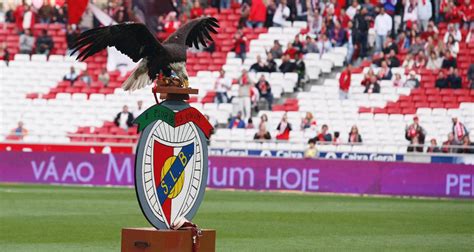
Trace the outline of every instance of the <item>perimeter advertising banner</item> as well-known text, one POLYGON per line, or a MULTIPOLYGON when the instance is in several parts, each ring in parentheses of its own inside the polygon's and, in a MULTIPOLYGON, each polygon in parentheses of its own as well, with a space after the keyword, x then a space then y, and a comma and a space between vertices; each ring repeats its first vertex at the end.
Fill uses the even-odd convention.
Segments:
MULTIPOLYGON (((443 197, 474 198, 474 165, 440 164, 425 164, 394 162, 307 159, 209 156, 209 166, 208 187, 217 189, 270 190, 366 194, 401 195, 443 197)), ((134 184, 133 169, 134 157, 131 155, 55 153, 1 152, 0 157, 0 182, 58 184, 109 185, 130 186, 134 184)))

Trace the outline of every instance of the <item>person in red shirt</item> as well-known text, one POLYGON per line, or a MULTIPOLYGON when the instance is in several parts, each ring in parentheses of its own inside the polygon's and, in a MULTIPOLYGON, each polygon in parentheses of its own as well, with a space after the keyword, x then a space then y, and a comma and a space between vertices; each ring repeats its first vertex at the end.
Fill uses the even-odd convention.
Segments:
POLYGON ((348 64, 346 68, 342 71, 339 80, 339 96, 341 100, 344 99, 348 99, 348 95, 349 89, 351 82, 351 68, 352 68, 351 64, 348 64))
POLYGON ((445 13, 445 18, 448 23, 456 24, 460 24, 460 23, 462 19, 462 15, 460 7, 457 6, 453 3, 455 2, 449 2, 447 8, 445 9, 449 10, 445 13))
POLYGON ((298 53, 298 51, 293 45, 290 41, 287 45, 287 49, 285 50, 284 55, 287 55, 291 58, 289 59, 294 59, 296 54, 298 53))
POLYGON ((286 113, 285 113, 282 118, 280 122, 277 127, 278 133, 276 137, 277 140, 289 140, 289 135, 292 128, 291 124, 288 122, 288 118, 286 113))
POLYGON ((462 20, 464 24, 464 28, 467 29, 474 26, 474 1, 472 0, 464 0, 464 2, 460 7, 461 14, 462 20))
POLYGON ((178 29, 180 25, 180 21, 177 20, 177 16, 176 12, 170 12, 167 17, 166 20, 164 28, 164 32, 168 34, 170 34, 174 32, 178 29))
POLYGON ((250 7, 250 11, 247 23, 247 27, 252 28, 258 27, 257 28, 263 27, 263 25, 266 19, 266 12, 267 14, 265 3, 264 5, 263 0, 252 0, 251 6, 250 7))
POLYGON ((190 15, 191 19, 197 18, 203 15, 203 10, 200 5, 200 2, 197 0, 196 0, 193 5, 193 7, 190 12, 190 15))
POLYGON ((340 23, 341 27, 345 29, 348 28, 348 24, 351 19, 346 13, 345 9, 341 9, 341 12, 339 16, 338 17, 338 22, 340 23))
POLYGON ((233 42, 233 46, 234 44, 233 50, 237 56, 238 57, 242 59, 242 61, 244 61, 246 57, 247 45, 247 39, 243 33, 242 30, 237 30, 236 34, 234 35, 233 42))

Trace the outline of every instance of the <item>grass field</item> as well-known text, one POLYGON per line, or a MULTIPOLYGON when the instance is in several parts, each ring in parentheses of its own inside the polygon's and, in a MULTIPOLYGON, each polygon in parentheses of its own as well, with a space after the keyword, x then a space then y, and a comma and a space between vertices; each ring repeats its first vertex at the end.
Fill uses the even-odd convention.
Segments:
MULTIPOLYGON (((194 222, 203 227, 216 229, 218 237, 217 242, 218 251, 418 251, 474 251, 474 201, 331 196, 272 193, 216 191, 208 191, 194 222)), ((0 185, 0 251, 119 251, 120 243, 120 232, 122 227, 132 227, 149 226, 139 209, 133 188, 99 188, 11 185, 0 185)))

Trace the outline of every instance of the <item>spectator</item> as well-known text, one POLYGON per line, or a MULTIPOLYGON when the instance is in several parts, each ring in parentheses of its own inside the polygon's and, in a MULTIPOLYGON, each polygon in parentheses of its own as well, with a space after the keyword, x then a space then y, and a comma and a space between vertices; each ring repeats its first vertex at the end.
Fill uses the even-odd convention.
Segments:
POLYGON ((235 128, 244 128, 246 127, 245 122, 242 118, 242 113, 243 112, 239 111, 236 116, 231 118, 228 128, 232 129, 235 128))
POLYGON ((55 11, 53 19, 55 20, 52 20, 56 23, 66 24, 67 22, 67 18, 66 7, 64 6, 56 9, 58 10, 56 11, 55 11))
POLYGON ((30 29, 25 29, 25 31, 19 38, 19 48, 20 53, 25 54, 30 54, 34 51, 33 50, 35 43, 35 39, 30 29))
POLYGON ((393 82, 393 86, 396 87, 401 87, 403 86, 403 82, 400 74, 398 73, 396 73, 395 76, 395 78, 393 82))
POLYGON ((466 29, 473 28, 474 26, 474 5, 472 0, 464 0, 461 6, 460 7, 462 15, 462 20, 464 24, 464 28, 466 29))
POLYGON ((234 35, 233 40, 233 51, 236 53, 237 57, 242 59, 242 61, 244 61, 246 57, 247 45, 246 47, 247 41, 247 37, 243 34, 242 30, 239 29, 234 35))
POLYGON ((444 34, 443 41, 444 43, 448 43, 449 36, 453 36, 454 40, 458 42, 462 41, 462 35, 461 31, 452 24, 448 24, 446 33, 444 34))
POLYGON ((458 153, 470 154, 474 154, 474 143, 471 143, 469 136, 470 135, 467 135, 463 137, 463 141, 462 144, 460 148, 458 148, 458 153))
POLYGON ((286 22, 286 19, 290 17, 290 10, 288 6, 287 5, 287 1, 285 0, 281 0, 279 4, 278 4, 273 17, 273 26, 279 27, 283 27, 285 22, 286 22))
POLYGON ((106 68, 104 68, 100 71, 102 72, 98 75, 98 81, 102 83, 105 86, 103 87, 107 87, 109 84, 110 79, 110 75, 108 73, 106 68))
POLYGON ((299 53, 295 55, 295 70, 298 75, 297 86, 297 88, 301 90, 303 89, 304 81, 306 78, 306 66, 304 61, 303 60, 303 54, 301 53, 299 53))
POLYGON ((442 59, 441 59, 437 56, 436 52, 432 51, 430 54, 430 56, 426 65, 426 68, 430 70, 437 70, 441 68, 442 63, 442 59))
POLYGON ((462 80, 458 73, 458 69, 456 68, 452 68, 452 66, 449 70, 447 80, 448 84, 451 89, 461 89, 462 87, 462 80))
POLYGON ((296 64, 290 60, 290 56, 286 54, 282 56, 282 63, 279 67, 280 72, 284 73, 293 72, 296 70, 296 64))
POLYGON ((10 57, 10 53, 7 47, 6 43, 5 43, 1 46, 0 51, 0 60, 3 60, 6 64, 6 66, 9 66, 10 57))
POLYGON ((454 143, 456 144, 460 144, 463 142, 463 138, 468 135, 469 135, 469 132, 463 123, 460 122, 457 117, 453 117, 452 120, 453 125, 452 127, 452 131, 454 138, 454 143))
POLYGON ((305 52, 303 53, 318 53, 318 50, 316 42, 311 36, 306 36, 306 40, 303 51, 305 52))
POLYGON ((52 7, 49 1, 47 1, 39 8, 38 13, 38 14, 41 23, 51 23, 55 10, 53 6, 52 7))
POLYGON ((316 157, 318 152, 316 148, 316 141, 314 139, 310 139, 308 142, 308 150, 307 148, 304 154, 304 157, 307 158, 314 158, 316 157))
POLYGON ((440 66, 444 69, 455 68, 457 67, 457 62, 456 58, 454 58, 449 50, 446 50, 442 63, 442 66, 440 66))
POLYGON ((332 138, 331 134, 328 133, 328 127, 325 123, 321 128, 321 132, 316 136, 315 140, 318 142, 332 142, 332 138))
POLYGON ((195 0, 193 6, 193 7, 190 11, 190 18, 193 19, 200 17, 203 15, 203 9, 201 7, 199 0, 195 0))
POLYGON ((220 9, 226 9, 230 8, 231 0, 220 0, 220 9))
POLYGON ((288 122, 287 113, 283 114, 283 115, 281 120, 277 127, 278 133, 276 137, 277 140, 289 140, 289 134, 292 129, 292 127, 290 123, 288 122))
POLYGON ((410 30, 411 28, 417 24, 418 15, 417 4, 416 0, 404 0, 404 5, 405 5, 404 9, 403 20, 405 27, 405 29, 410 30))
POLYGON ((250 94, 251 106, 252 110, 256 111, 257 113, 259 110, 258 105, 259 99, 260 101, 260 96, 259 91, 256 86, 256 84, 252 84, 251 86, 250 84, 250 94))
POLYGON ((297 34, 294 39, 293 43, 291 44, 293 48, 294 48, 296 49, 296 53, 300 53, 303 52, 303 48, 304 48, 303 44, 300 39, 300 35, 298 34, 297 34))
POLYGON ((358 33, 354 28, 353 23, 354 22, 350 21, 348 22, 348 26, 346 30, 347 36, 347 41, 346 45, 347 51, 346 59, 345 59, 348 64, 352 63, 353 57, 354 56, 355 44, 357 41, 357 33, 358 33))
POLYGON ((72 49, 79 35, 79 31, 78 29, 74 29, 73 26, 68 24, 66 27, 66 39, 67 45, 68 51, 67 49, 66 55, 72 55, 70 54, 74 51, 72 49))
POLYGON ((263 0, 252 0, 251 3, 249 17, 247 22, 247 26, 252 28, 259 27, 263 27, 266 17, 266 8, 263 2, 263 0))
POLYGON ((277 64, 274 60, 272 54, 269 52, 268 51, 267 56, 266 63, 264 68, 264 72, 270 72, 268 73, 276 72, 277 70, 277 64))
POLYGON ((133 114, 134 118, 136 118, 140 115, 146 110, 144 106, 143 105, 143 100, 138 100, 137 103, 137 105, 132 114, 133 114))
POLYGON ((471 63, 468 69, 467 76, 468 82, 471 89, 474 89, 474 63, 471 63))
POLYGON ((445 76, 444 71, 439 71, 437 78, 435 82, 435 87, 440 89, 449 88, 449 84, 447 78, 445 76))
POLYGON ((246 130, 247 129, 254 129, 255 127, 253 123, 253 122, 252 118, 249 118, 247 122, 246 130))
POLYGON ((370 81, 366 87, 364 91, 364 93, 370 93, 368 94, 375 93, 380 93, 380 85, 376 77, 377 76, 372 76, 371 78, 370 76, 370 81))
POLYGON ((277 6, 276 8, 276 4, 274 0, 269 0, 268 3, 266 10, 266 16, 265 23, 265 27, 272 27, 273 25, 273 19, 277 6))
POLYGON ((415 40, 410 47, 409 52, 410 54, 415 55, 419 53, 420 51, 424 51, 425 47, 425 44, 421 37, 422 36, 417 35, 415 38, 415 40))
POLYGON ((357 31, 358 34, 356 36, 358 39, 356 43, 355 43, 360 49, 360 57, 363 58, 367 56, 368 50, 367 46, 368 44, 368 33, 370 25, 370 16, 368 16, 368 12, 367 8, 362 8, 354 17, 354 31, 357 31))
POLYGON ((340 9, 340 13, 337 17, 337 23, 339 23, 343 29, 347 29, 348 27, 349 22, 351 21, 351 17, 348 16, 345 9, 343 8, 340 9))
POLYGON ((117 114, 114 120, 115 125, 123 129, 127 130, 128 128, 133 126, 133 122, 134 118, 132 113, 129 112, 129 109, 127 105, 124 105, 122 111, 117 114))
POLYGON ((346 42, 347 41, 346 32, 344 29, 342 29, 340 24, 336 22, 334 28, 330 30, 329 34, 329 38, 331 42, 334 47, 339 47, 343 46, 346 42))
POLYGON ((89 86, 90 86, 92 82, 92 78, 87 69, 80 75, 80 80, 87 84, 89 86))
POLYGON ((442 152, 445 153, 455 153, 457 152, 457 148, 453 145, 457 145, 456 144, 454 140, 454 134, 455 133, 451 132, 448 134, 448 138, 444 143, 443 141, 442 148, 442 152))
POLYGON ((262 114, 260 117, 259 129, 262 125, 265 125, 266 128, 266 124, 268 123, 268 116, 266 114, 262 114))
POLYGON ((382 80, 391 80, 392 78, 392 74, 391 70, 388 66, 387 61, 383 60, 385 61, 382 61, 381 66, 378 73, 378 78, 382 80))
POLYGON ((240 11, 240 19, 239 19, 237 27, 241 28, 247 26, 247 22, 250 14, 250 6, 248 2, 245 2, 241 4, 240 11))
POLYGON ((407 149, 407 152, 423 152, 423 146, 426 133, 425 129, 419 125, 419 119, 416 115, 413 119, 413 124, 412 124, 406 128, 405 138, 409 141, 410 141, 410 145, 407 149))
POLYGON ((448 35, 448 41, 446 43, 446 49, 449 50, 454 58, 457 58, 457 54, 459 53, 459 44, 454 38, 451 34, 449 37, 448 35))
POLYGON ((394 51, 395 55, 398 53, 398 46, 390 35, 386 39, 385 43, 383 44, 383 48, 382 52, 386 54, 390 54, 391 51, 394 51))
POLYGON ((415 62, 414 58, 412 54, 407 54, 404 61, 402 65, 403 68, 408 69, 412 69, 414 67, 415 63, 415 62))
POLYGON ((71 87, 73 85, 76 80, 77 80, 79 76, 76 72, 74 67, 72 65, 70 68, 70 72, 63 77, 64 82, 65 81, 69 81, 71 83, 71 87))
POLYGON ((358 0, 354 0, 351 5, 347 8, 346 14, 348 15, 351 20, 353 20, 357 12, 357 11, 361 9, 361 5, 360 7, 358 0))
POLYGON ((430 146, 428 147, 426 152, 429 153, 440 153, 441 151, 440 146, 439 148, 437 142, 435 138, 434 138, 430 140, 430 146))
POLYGON ((339 79, 339 97, 341 100, 348 99, 348 95, 351 82, 351 75, 352 68, 351 64, 348 64, 346 68, 341 72, 339 79))
POLYGON ((241 75, 238 80, 239 89, 238 90, 238 101, 239 107, 238 111, 242 111, 244 116, 244 118, 250 118, 251 116, 251 100, 250 96, 251 90, 251 86, 253 86, 253 82, 252 81, 248 75, 248 73, 244 68, 241 75))
POLYGON ((432 5, 430 0, 418 0, 417 11, 417 18, 419 26, 421 27, 423 31, 426 31, 428 27, 429 20, 431 19, 432 15, 432 5))
POLYGON ((301 123, 301 127, 300 125, 301 130, 304 130, 310 128, 314 126, 316 126, 316 120, 314 118, 313 114, 310 112, 306 112, 306 114, 304 118, 302 118, 301 123))
POLYGON ((395 50, 391 49, 389 53, 387 59, 387 61, 388 67, 392 68, 396 67, 400 67, 400 61, 396 55, 396 54, 395 50))
POLYGON ((317 43, 318 51, 322 54, 332 51, 333 47, 331 43, 325 34, 322 34, 321 33, 320 38, 317 43))
POLYGON ((385 13, 385 9, 381 6, 380 11, 375 20, 376 43, 376 52, 380 52, 382 51, 382 47, 384 44, 387 37, 390 33, 392 28, 392 17, 385 13))
POLYGON ((16 139, 17 140, 23 140, 23 139, 27 134, 28 136, 28 131, 24 126, 23 122, 21 121, 19 121, 17 127, 11 130, 11 136, 13 136, 12 138, 16 139))
POLYGON ((53 38, 50 38, 52 37, 48 35, 48 32, 45 28, 41 33, 41 34, 36 40, 36 53, 39 54, 44 54, 49 55, 54 46, 53 38))
POLYGON ((362 143, 362 138, 360 134, 359 135, 358 127, 355 125, 353 125, 349 134, 348 141, 350 143, 362 143))
POLYGON ((310 34, 318 34, 320 33, 322 29, 323 19, 318 9, 314 9, 310 14, 308 18, 308 22, 309 30, 310 34))
POLYGON ((413 70, 409 72, 409 77, 406 81, 404 85, 404 87, 408 87, 412 89, 414 88, 418 88, 420 85, 420 83, 416 75, 415 70, 414 72, 413 70))
POLYGON ((28 30, 32 28, 36 22, 35 18, 35 14, 29 5, 25 5, 25 11, 23 15, 22 24, 23 31, 24 30, 28 30))
POLYGON ((229 99, 227 93, 230 88, 231 84, 229 80, 225 77, 225 72, 226 71, 222 70, 220 72, 220 76, 216 79, 214 87, 214 89, 216 92, 216 100, 218 104, 223 103, 228 103, 229 99))
POLYGON ((164 23, 164 31, 165 33, 170 34, 174 32, 179 28, 181 24, 179 20, 177 18, 177 13, 173 11, 171 11, 166 17, 166 19, 164 23))
POLYGON ((421 69, 425 68, 426 63, 426 59, 423 51, 419 51, 417 55, 415 57, 415 62, 413 67, 416 69, 421 69))
POLYGON ((259 96, 267 101, 269 109, 270 110, 272 109, 273 97, 270 84, 266 80, 264 75, 261 75, 257 84, 256 87, 257 88, 259 92, 259 96))
POLYGON ((266 127, 266 124, 260 122, 258 131, 254 136, 254 140, 270 140, 271 138, 271 136, 269 132, 266 127))
POLYGON ((270 53, 271 53, 274 59, 280 59, 283 55, 282 47, 278 40, 274 40, 274 42, 272 48, 270 49, 270 53))
POLYGON ((376 77, 376 76, 373 69, 371 67, 365 75, 364 73, 364 78, 361 82, 361 85, 366 86, 370 84, 372 77, 376 77))
POLYGON ((334 145, 338 145, 342 143, 342 140, 340 138, 340 132, 336 131, 335 130, 334 135, 332 142, 334 145))
POLYGON ((289 55, 291 59, 294 59, 296 54, 298 53, 298 49, 294 47, 292 43, 288 43, 287 45, 287 49, 285 50, 284 55, 289 55))
POLYGON ((252 72, 264 72, 265 70, 265 64, 261 58, 260 54, 259 56, 258 54, 256 58, 256 63, 252 64, 249 71, 252 72))

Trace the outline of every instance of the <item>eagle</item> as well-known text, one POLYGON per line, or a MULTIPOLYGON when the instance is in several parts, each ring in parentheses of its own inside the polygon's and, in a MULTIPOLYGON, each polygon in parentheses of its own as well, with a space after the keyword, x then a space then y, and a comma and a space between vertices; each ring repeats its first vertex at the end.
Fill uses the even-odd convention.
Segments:
POLYGON ((213 17, 202 17, 188 21, 161 43, 155 37, 144 24, 130 22, 91 29, 80 34, 72 48, 71 56, 79 52, 77 60, 83 61, 89 57, 108 47, 115 47, 117 50, 131 58, 135 62, 140 62, 133 72, 122 85, 122 89, 131 91, 142 88, 151 83, 156 79, 158 75, 171 78, 173 71, 184 86, 188 88, 188 75, 186 69, 187 54, 186 51, 188 47, 194 47, 198 49, 201 43, 205 48, 208 42, 213 40, 210 33, 217 34, 216 28, 219 28, 218 20, 213 17))

